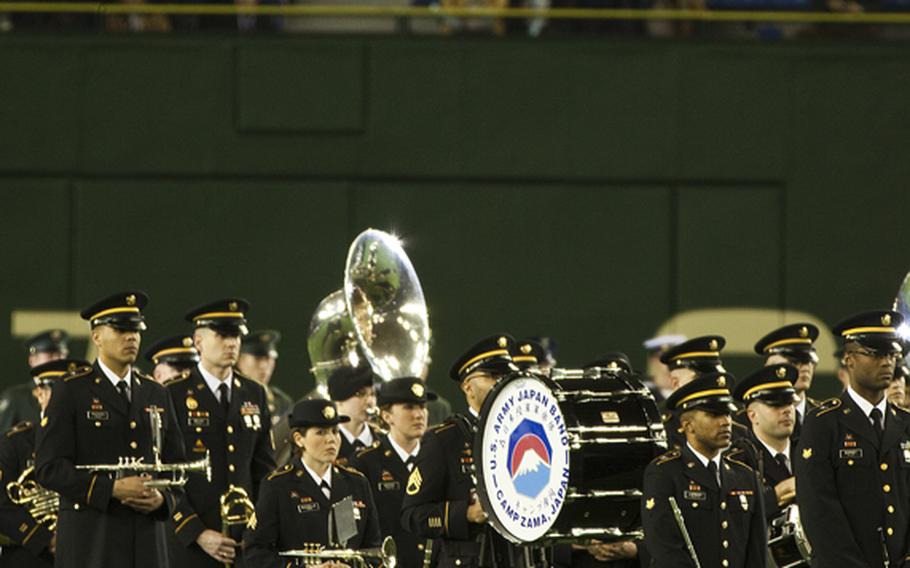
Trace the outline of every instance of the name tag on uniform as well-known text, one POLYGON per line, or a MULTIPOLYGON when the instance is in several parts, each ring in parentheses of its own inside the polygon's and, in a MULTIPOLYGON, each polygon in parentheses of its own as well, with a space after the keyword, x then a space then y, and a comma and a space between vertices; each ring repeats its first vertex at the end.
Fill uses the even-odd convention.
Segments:
POLYGON ((360 521, 362 517, 361 509, 365 509, 367 507, 363 501, 354 501, 353 504, 354 504, 353 513, 353 517, 355 521, 360 521))
POLYGON ((109 415, 108 411, 91 410, 87 412, 87 419, 95 421, 106 421, 109 419, 109 415))
POLYGON ((261 424, 260 409, 258 405, 249 401, 244 401, 241 406, 240 411, 244 424, 248 429, 259 430, 261 429, 261 424))
POLYGON ((691 501, 704 501, 707 499, 707 495, 705 491, 701 491, 686 490, 684 493, 684 498, 691 501))
POLYGON ((863 448, 850 448, 848 449, 839 449, 839 457, 842 459, 859 459, 863 457, 863 448))
POLYGON ((397 481, 387 481, 378 483, 378 491, 400 491, 400 483, 397 481))
POLYGON ((905 464, 910 464, 910 441, 902 442, 901 445, 903 460, 905 464))
POLYGON ((319 510, 319 503, 315 502, 310 502, 308 503, 301 503, 297 505, 298 513, 304 513, 311 512, 319 510))

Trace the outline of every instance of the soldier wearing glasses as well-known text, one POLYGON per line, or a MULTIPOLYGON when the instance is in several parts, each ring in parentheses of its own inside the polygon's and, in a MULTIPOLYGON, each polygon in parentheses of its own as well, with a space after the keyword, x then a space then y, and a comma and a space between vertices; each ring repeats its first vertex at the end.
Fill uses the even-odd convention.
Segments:
POLYGON ((843 363, 849 376, 849 386, 841 396, 824 402, 807 415, 795 459, 797 498, 802 522, 813 548, 816 566, 860 567, 903 566, 910 558, 910 414, 888 402, 885 393, 901 354, 901 348, 896 330, 903 321, 899 313, 888 311, 870 311, 852 317, 835 326, 834 332, 843 342, 843 363))

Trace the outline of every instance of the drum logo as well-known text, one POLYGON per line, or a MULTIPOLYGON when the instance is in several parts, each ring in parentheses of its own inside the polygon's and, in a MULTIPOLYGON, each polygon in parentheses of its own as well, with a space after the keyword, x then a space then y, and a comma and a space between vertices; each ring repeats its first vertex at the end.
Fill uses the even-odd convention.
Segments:
POLYGON ((550 478, 550 466, 552 450, 543 427, 540 423, 524 418, 510 435, 507 467, 510 471, 515 490, 520 494, 535 499, 547 485, 550 478))
POLYGON ((531 542, 543 537, 556 521, 567 495, 569 474, 569 436, 566 424, 558 402, 547 383, 532 377, 519 377, 499 387, 486 407, 483 419, 480 464, 481 480, 477 486, 484 500, 484 506, 497 530, 514 542, 531 542))

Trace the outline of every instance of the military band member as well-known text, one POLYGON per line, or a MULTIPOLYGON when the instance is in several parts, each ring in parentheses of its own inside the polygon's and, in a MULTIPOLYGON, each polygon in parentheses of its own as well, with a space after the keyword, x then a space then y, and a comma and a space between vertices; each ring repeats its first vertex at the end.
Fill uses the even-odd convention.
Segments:
MULTIPOLYGON (((12 539, 12 544, 4 544, 0 558, 0 568, 39 568, 52 566, 55 541, 50 518, 33 518, 28 505, 15 503, 10 499, 9 490, 0 490, 0 533, 12 539)), ((34 456, 36 428, 37 424, 26 421, 16 425, 0 439, 0 479, 7 485, 18 480, 21 474, 31 468, 33 474, 25 478, 34 481, 34 456)), ((42 415, 50 399, 52 382, 64 376, 91 367, 87 361, 67 359, 58 359, 41 364, 31 369, 31 374, 38 386, 32 390, 42 415)))
POLYGON ((747 464, 758 472, 763 482, 766 517, 771 519, 779 515, 783 507, 793 504, 796 496, 795 478, 793 474, 794 447, 791 443, 791 437, 795 424, 795 405, 799 398, 794 387, 800 374, 797 368, 788 364, 767 365, 738 382, 733 392, 734 398, 744 405, 746 417, 750 424, 749 434, 735 441, 729 455, 747 464))
POLYGON ((398 554, 398 565, 404 568, 418 568, 422 565, 425 542, 410 532, 404 530, 401 524, 401 510, 408 478, 413 468, 420 449, 420 441, 427 428, 427 401, 436 399, 436 394, 427 391, 421 379, 414 377, 397 378, 378 387, 377 399, 383 421, 388 427, 388 434, 380 435, 378 445, 358 452, 351 463, 352 467, 364 473, 368 480, 379 511, 379 521, 383 537, 392 536, 396 542, 398 554))
POLYGON ((871 311, 849 318, 836 326, 833 331, 843 342, 843 361, 849 377, 848 389, 839 397, 824 402, 807 415, 795 460, 797 496, 803 526, 812 545, 815 566, 859 567, 904 566, 910 558, 910 432, 910 414, 888 402, 884 394, 901 353, 896 330, 903 318, 895 311, 871 311))
POLYGON ((646 369, 647 377, 646 386, 650 387, 661 409, 666 399, 674 390, 671 383, 669 367, 660 358, 666 350, 686 341, 686 335, 661 335, 650 338, 642 342, 647 354, 647 365, 646 369))
POLYGON ((685 528, 691 540, 700 565, 706 567, 741 568, 765 568, 767 549, 766 526, 761 488, 754 470, 735 459, 722 456, 722 450, 728 446, 732 437, 732 413, 735 408, 730 393, 733 377, 725 373, 705 373, 676 390, 667 401, 667 408, 679 417, 687 442, 680 448, 674 449, 655 459, 645 470, 642 509, 645 543, 654 567, 689 567, 695 564, 669 500, 674 498, 679 507, 685 528))
MULTIPOLYGON (((694 379, 701 374, 715 372, 725 372, 721 358, 721 353, 726 343, 724 337, 713 335, 696 337, 678 344, 665 350, 659 361, 668 366, 670 386, 674 392, 694 379)), ((678 420, 678 414, 665 407, 663 418, 667 436, 670 447, 681 447, 685 444, 686 440, 678 420)))
POLYGON ((242 531, 241 527, 234 527, 227 536, 223 534, 219 499, 232 485, 241 488, 254 500, 261 480, 275 468, 270 433, 271 422, 264 387, 233 369, 240 352, 241 336, 246 333, 246 315, 249 303, 239 298, 229 298, 200 306, 190 311, 185 318, 194 325, 194 344, 200 355, 200 362, 186 378, 174 380, 166 386, 174 402, 186 455, 192 460, 203 458, 208 451, 212 465, 212 482, 200 476, 191 476, 186 486, 186 496, 179 501, 172 517, 176 540, 171 543, 176 565, 184 567, 222 566, 240 559, 237 547, 242 531))
POLYGON ((818 327, 808 323, 796 323, 784 326, 767 334, 755 344, 754 348, 756 353, 766 358, 766 365, 788 364, 797 368, 799 375, 794 387, 799 399, 796 406, 795 425, 792 436, 792 445, 796 447, 801 430, 807 412, 821 403, 807 396, 808 391, 811 387, 818 359, 814 344, 819 334, 818 327))
POLYGON ((278 357, 277 345, 281 338, 281 334, 274 330, 262 330, 252 332, 242 338, 241 351, 237 364, 237 369, 243 374, 265 386, 269 402, 269 408, 272 415, 273 425, 282 417, 286 417, 293 407, 293 400, 289 395, 272 383, 278 357))
POLYGON ((540 362, 545 360, 546 353, 541 345, 533 339, 524 339, 515 342, 515 350, 512 354, 512 360, 514 365, 520 370, 532 370, 540 372, 544 371, 540 362))
MULTIPOLYGON (((38 406, 33 391, 36 387, 36 383, 32 379, 27 382, 10 387, 0 394, 0 431, 5 431, 22 421, 29 421, 35 423, 40 419, 38 406)), ((68 345, 69 336, 63 329, 51 329, 29 337, 25 342, 28 355, 27 362, 30 369, 49 361, 66 358, 69 352, 68 345)))
MULTIPOLYGON (((287 566, 290 560, 279 556, 280 551, 303 548, 309 544, 317 544, 330 548, 335 545, 356 549, 379 547, 380 541, 380 530, 376 507, 373 500, 368 481, 361 472, 335 464, 341 442, 338 425, 350 419, 339 414, 334 402, 320 399, 299 401, 295 406, 289 420, 295 445, 298 449, 291 463, 275 471, 263 481, 256 507, 256 522, 244 533, 244 554, 249 568, 277 568, 287 566), (352 496, 357 532, 347 543, 338 543, 330 528, 329 512, 334 505, 348 496, 352 496)), ((346 566, 335 562, 321 564, 327 567, 346 566)))
POLYGON ((193 344, 193 338, 187 335, 179 335, 161 339, 146 350, 144 357, 155 366, 152 374, 155 380, 161 384, 165 385, 171 380, 182 377, 187 376, 193 368, 197 366, 200 359, 198 351, 193 344))
POLYGON ((486 525, 488 517, 477 498, 472 478, 473 464, 472 448, 479 411, 488 394, 503 376, 517 370, 511 358, 515 342, 512 337, 502 334, 484 339, 465 352, 450 368, 450 377, 457 382, 465 396, 469 409, 468 414, 457 414, 438 426, 431 428, 423 438, 415 466, 409 477, 402 509, 402 524, 409 531, 422 538, 435 539, 433 547, 438 547, 438 567, 508 566, 513 564, 512 549, 501 537, 486 525))
POLYGON ((331 400, 336 402, 340 415, 350 417, 349 421, 341 424, 340 429, 342 437, 338 460, 339 464, 346 465, 357 451, 373 446, 378 440, 379 432, 369 422, 371 413, 376 411, 376 399, 374 387, 374 374, 369 364, 355 368, 351 367, 341 367, 332 372, 328 381, 328 390, 331 400))
POLYGON ((155 412, 161 416, 163 427, 161 458, 166 464, 184 462, 184 456, 170 399, 164 387, 132 368, 139 353, 141 331, 146 328, 141 311, 147 302, 147 295, 137 291, 128 291, 105 298, 82 311, 80 316, 90 322, 92 342, 99 352, 94 365, 56 382, 45 416, 41 419, 36 441, 36 471, 38 484, 61 494, 56 543, 56 566, 90 567, 158 567, 167 565, 165 551, 157 544, 163 539, 169 507, 182 495, 182 489, 159 490, 146 487, 147 478, 126 472, 119 476, 75 468, 79 465, 116 464, 120 458, 141 458, 147 462, 154 460, 150 413, 155 412))

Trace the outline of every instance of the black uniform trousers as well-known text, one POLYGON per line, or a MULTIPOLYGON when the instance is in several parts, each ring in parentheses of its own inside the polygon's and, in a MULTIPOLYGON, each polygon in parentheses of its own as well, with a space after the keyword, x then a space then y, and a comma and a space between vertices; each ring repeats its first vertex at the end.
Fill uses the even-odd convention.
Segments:
MULTIPOLYGON (((271 422, 265 390, 262 385, 234 371, 227 414, 196 367, 186 378, 173 381, 166 386, 173 401, 186 455, 191 460, 203 458, 208 450, 211 459, 212 477, 211 483, 200 476, 191 477, 186 486, 185 496, 179 500, 171 518, 175 538, 170 539, 170 548, 174 563, 179 568, 224 567, 218 562, 201 549, 195 540, 206 529, 222 532, 220 498, 231 485, 244 489, 252 502, 256 502, 260 482, 274 469, 273 447, 270 430, 271 422)), ((244 528, 238 526, 230 529, 230 536, 239 542, 244 528)), ((238 554, 238 565, 243 559, 238 554)))
POLYGON ((884 553, 886 549, 892 567, 905 565, 910 558, 910 435, 910 414, 889 404, 885 413, 883 437, 880 442, 868 418, 846 391, 838 398, 827 401, 809 413, 804 424, 796 457, 797 497, 801 520, 813 548, 814 566, 846 568, 878 568, 884 565, 884 553))
MULTIPOLYGON (((49 546, 53 533, 49 531, 46 524, 39 524, 24 506, 15 504, 11 501, 5 486, 17 480, 26 469, 34 466, 35 426, 32 422, 23 422, 16 425, 0 439, 0 478, 4 487, 0 492, 0 533, 14 542, 10 545, 4 545, 0 554, 0 568, 48 568, 53 565, 53 558, 50 553, 49 546)), ((34 481, 34 471, 30 480, 34 481)))
POLYGON ((146 463, 153 462, 150 414, 157 407, 162 419, 162 460, 166 463, 185 462, 172 404, 165 389, 151 378, 132 371, 131 402, 127 403, 97 364, 54 383, 51 399, 44 418, 40 422, 36 443, 37 483, 61 494, 55 566, 79 568, 136 567, 160 568, 168 565, 164 543, 168 512, 183 495, 183 489, 162 490, 166 503, 150 514, 140 513, 112 498, 114 475, 75 469, 76 465, 115 464, 120 457, 143 458, 146 463))
POLYGON ((767 533, 760 485, 754 470, 735 459, 726 456, 722 461, 720 489, 713 476, 688 447, 684 447, 659 456, 646 467, 642 503, 642 514, 647 550, 652 559, 651 566, 655 568, 688 568, 694 565, 670 505, 669 498, 675 497, 701 565, 705 567, 742 568, 765 568, 767 553, 767 533))
POLYGON ((331 506, 348 496, 353 499, 357 534, 343 546, 354 549, 373 548, 380 546, 380 530, 376 507, 366 478, 354 469, 332 465, 331 498, 327 498, 308 471, 302 465, 300 459, 294 458, 291 463, 276 471, 263 481, 256 507, 257 521, 255 527, 247 528, 243 538, 245 563, 248 568, 269 568, 284 567, 291 559, 280 557, 278 552, 303 548, 308 544, 329 545, 329 513, 331 506))

